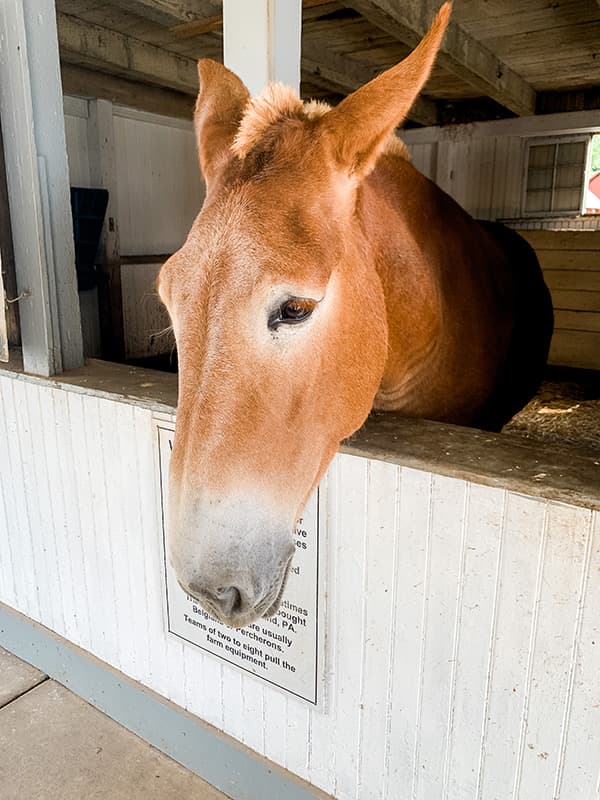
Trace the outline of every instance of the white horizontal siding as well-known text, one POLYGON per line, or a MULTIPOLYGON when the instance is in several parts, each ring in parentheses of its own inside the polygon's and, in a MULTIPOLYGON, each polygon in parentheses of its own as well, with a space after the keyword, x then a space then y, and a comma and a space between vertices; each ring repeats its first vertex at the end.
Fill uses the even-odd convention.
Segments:
POLYGON ((165 634, 162 561, 155 461, 155 431, 150 410, 0 376, 0 599, 35 619, 342 800, 380 798, 510 799, 597 797, 600 756, 600 519, 590 511, 344 454, 336 458, 322 486, 320 514, 325 546, 326 636, 322 704, 315 709, 165 634))
MULTIPOLYGON (((600 112, 593 111, 510 119, 472 124, 414 129, 402 132, 402 138, 408 146, 415 166, 447 192, 476 218, 496 220, 521 218, 524 175, 525 146, 528 138, 538 136, 553 136, 600 132, 600 112)), ((539 229, 551 227, 572 230, 600 230, 600 218, 585 218, 543 219, 519 220, 522 228, 539 229)))

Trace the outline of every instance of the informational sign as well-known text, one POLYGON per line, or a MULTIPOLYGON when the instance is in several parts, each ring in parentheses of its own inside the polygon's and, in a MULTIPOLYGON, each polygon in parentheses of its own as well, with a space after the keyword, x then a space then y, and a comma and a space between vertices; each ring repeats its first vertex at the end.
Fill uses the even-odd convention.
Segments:
POLYGON ((194 645, 294 695, 316 704, 319 637, 319 601, 318 580, 319 558, 318 491, 309 501, 294 533, 296 549, 280 609, 273 618, 262 618, 243 629, 233 629, 216 620, 179 586, 169 561, 166 543, 166 529, 168 494, 168 470, 173 441, 173 426, 162 422, 158 427, 158 443, 167 604, 167 622, 169 632, 194 645))

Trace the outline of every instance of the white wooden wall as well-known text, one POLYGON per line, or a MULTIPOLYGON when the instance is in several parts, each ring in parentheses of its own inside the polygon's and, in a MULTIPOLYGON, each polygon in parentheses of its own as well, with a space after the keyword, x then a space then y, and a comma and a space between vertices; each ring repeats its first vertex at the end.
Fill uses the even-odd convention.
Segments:
POLYGON ((342 800, 384 798, 517 800, 599 798, 600 775, 600 515, 591 511, 353 456, 337 456, 323 485, 321 520, 327 555, 326 659, 323 707, 315 709, 165 634, 153 422, 151 410, 0 375, 0 599, 342 800))
MULTIPOLYGON (((195 140, 191 122, 114 106, 113 117, 120 255, 151 256, 175 252, 182 245, 203 201, 203 189, 197 160, 195 140)), ((172 342, 168 337, 154 335, 169 325, 168 317, 156 294, 155 284, 158 266, 150 260, 146 263, 122 265, 123 309, 126 357, 141 358, 171 351, 172 342)), ((65 96, 65 121, 71 186, 91 187, 88 127, 88 100, 65 96)), ((85 349, 86 356, 99 354, 99 327, 96 290, 80 293, 85 349)))

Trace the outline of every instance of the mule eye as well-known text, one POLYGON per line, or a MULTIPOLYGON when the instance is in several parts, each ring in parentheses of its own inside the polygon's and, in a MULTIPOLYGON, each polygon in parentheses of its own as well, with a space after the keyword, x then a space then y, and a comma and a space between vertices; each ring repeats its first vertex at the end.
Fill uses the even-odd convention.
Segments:
POLYGON ((271 329, 275 329, 281 324, 296 324, 305 320, 312 314, 317 303, 313 300, 301 298, 290 298, 279 306, 269 317, 268 326, 271 329))

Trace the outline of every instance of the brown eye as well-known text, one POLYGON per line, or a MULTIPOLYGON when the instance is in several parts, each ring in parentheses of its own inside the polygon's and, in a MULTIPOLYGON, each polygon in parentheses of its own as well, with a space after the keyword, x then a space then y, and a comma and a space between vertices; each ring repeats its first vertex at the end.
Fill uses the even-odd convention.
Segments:
POLYGON ((283 303, 270 315, 268 325, 270 329, 275 329, 281 324, 294 324, 299 323, 307 319, 312 313, 316 305, 316 301, 310 299, 298 298, 290 298, 283 303))

